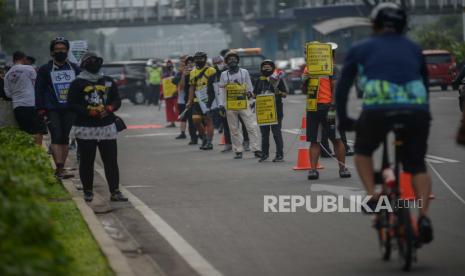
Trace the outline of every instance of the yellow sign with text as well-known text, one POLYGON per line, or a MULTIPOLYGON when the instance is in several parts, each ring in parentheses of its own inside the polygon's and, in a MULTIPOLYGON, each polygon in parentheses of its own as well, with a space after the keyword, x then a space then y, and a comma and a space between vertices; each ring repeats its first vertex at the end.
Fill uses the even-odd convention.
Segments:
POLYGON ((245 84, 228 83, 230 84, 226 84, 225 88, 226 92, 226 109, 235 111, 242 110, 246 110, 247 108, 247 102, 246 89, 245 84))
POLYGON ((331 45, 326 43, 312 42, 306 43, 306 62, 308 73, 312 76, 333 76, 333 58, 331 45))
POLYGON ((307 95, 307 111, 317 111, 318 94, 320 81, 319 78, 311 78, 308 80, 307 95))
POLYGON ((173 78, 174 77, 167 77, 169 78, 165 78, 162 80, 163 94, 164 98, 167 99, 172 98, 175 94, 177 91, 177 86, 172 82, 173 78))
POLYGON ((257 95, 256 98, 255 107, 257 120, 257 124, 260 126, 269 125, 273 125, 278 124, 277 112, 276 108, 275 95, 273 94, 266 94, 262 95, 257 95))

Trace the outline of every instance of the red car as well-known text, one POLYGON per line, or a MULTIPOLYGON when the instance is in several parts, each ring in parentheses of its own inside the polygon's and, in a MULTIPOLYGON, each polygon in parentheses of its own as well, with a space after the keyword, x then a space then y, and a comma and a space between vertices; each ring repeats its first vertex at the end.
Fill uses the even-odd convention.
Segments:
POLYGON ((428 70, 429 80, 429 86, 440 86, 442 90, 447 90, 448 85, 452 85, 452 81, 453 81, 457 74, 456 62, 455 59, 449 51, 443 50, 424 50, 423 54, 425 58, 428 70))

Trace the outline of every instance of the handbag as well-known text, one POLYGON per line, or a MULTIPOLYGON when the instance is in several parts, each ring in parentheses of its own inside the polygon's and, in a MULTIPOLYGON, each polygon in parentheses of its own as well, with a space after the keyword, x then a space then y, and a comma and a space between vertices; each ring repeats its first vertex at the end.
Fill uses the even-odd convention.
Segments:
POLYGON ((127 127, 123 120, 120 117, 116 116, 115 117, 115 125, 118 132, 120 132, 126 129, 127 129, 127 127))

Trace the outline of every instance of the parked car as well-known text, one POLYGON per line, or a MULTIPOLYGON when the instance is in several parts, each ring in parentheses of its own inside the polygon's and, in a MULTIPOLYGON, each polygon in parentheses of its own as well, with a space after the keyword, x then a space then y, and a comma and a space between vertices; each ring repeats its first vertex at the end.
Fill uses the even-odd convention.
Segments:
POLYGON ((429 86, 440 86, 442 90, 447 90, 447 87, 452 84, 453 80, 457 74, 456 62, 454 57, 449 51, 443 50, 424 50, 423 54, 425 58, 428 70, 429 80, 429 86))
POLYGON ((297 57, 299 58, 291 58, 289 61, 289 69, 286 70, 286 84, 288 85, 289 93, 294 95, 296 90, 300 90, 302 85, 302 76, 304 69, 306 65, 305 60, 305 58, 301 57, 297 57))
POLYGON ((116 62, 112 62, 103 64, 102 69, 102 73, 113 78, 117 84, 120 95, 122 99, 129 99, 132 103, 137 104, 141 104, 145 103, 146 99, 146 61, 120 61, 116 62))

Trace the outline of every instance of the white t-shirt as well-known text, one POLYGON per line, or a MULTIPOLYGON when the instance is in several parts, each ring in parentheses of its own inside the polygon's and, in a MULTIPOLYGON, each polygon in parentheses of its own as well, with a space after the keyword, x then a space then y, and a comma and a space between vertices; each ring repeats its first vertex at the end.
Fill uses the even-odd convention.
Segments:
POLYGON ((225 88, 226 84, 230 83, 245 84, 247 88, 247 92, 252 93, 253 91, 253 87, 248 70, 240 68, 238 72, 234 74, 230 74, 229 70, 225 71, 221 74, 219 85, 219 95, 220 95, 218 104, 221 106, 225 106, 226 98, 226 93, 225 88))
POLYGON ((35 107, 35 91, 34 87, 37 74, 33 67, 29 65, 25 65, 17 64, 10 69, 5 76, 4 84, 5 94, 8 97, 12 99, 13 108, 20 107, 20 106, 27 107, 35 107))

